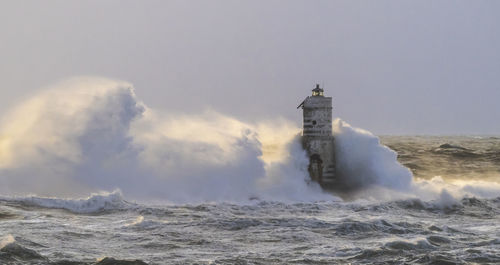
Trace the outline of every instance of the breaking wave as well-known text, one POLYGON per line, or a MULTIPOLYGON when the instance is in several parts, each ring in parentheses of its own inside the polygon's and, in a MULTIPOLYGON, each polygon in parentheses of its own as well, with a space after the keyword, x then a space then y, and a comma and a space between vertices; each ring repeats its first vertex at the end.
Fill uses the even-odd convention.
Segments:
POLYGON ((3 201, 16 202, 28 206, 33 206, 47 208, 68 210, 73 213, 96 213, 106 211, 130 209, 134 207, 135 204, 125 201, 120 191, 115 191, 111 193, 93 194, 87 198, 77 199, 69 199, 53 198, 32 196, 24 197, 16 197, 2 198, 3 201))
POLYGON ((263 198, 273 200, 331 200, 333 196, 322 193, 316 185, 307 185, 307 161, 304 153, 293 140, 299 131, 286 121, 247 124, 230 117, 209 110, 199 115, 170 114, 150 109, 136 98, 132 85, 125 82, 99 78, 81 77, 62 82, 24 102, 7 114, 0 124, 0 193, 9 196, 30 193, 40 196, 81 197, 96 191, 120 189, 128 198, 147 200, 164 200, 176 202, 232 201, 246 201, 250 198, 263 198), (280 134, 278 138, 272 134, 280 134))
MULTIPOLYGON (((39 264, 44 264, 40 262, 46 263, 47 259, 45 258, 37 252, 33 250, 24 247, 18 244, 14 241, 11 242, 0 247, 0 261, 4 262, 8 262, 10 264, 16 264, 16 262, 28 262, 30 263, 35 261, 39 264)), ((21 264, 23 263, 18 263, 21 264)), ((37 263, 32 263, 35 264, 37 263)))
MULTIPOLYGON (((281 119, 256 123, 246 123, 210 110, 197 115, 167 113, 149 108, 137 99, 132 85, 126 82, 100 78, 83 77, 61 82, 26 101, 5 115, 0 125, 0 194, 11 196, 27 194, 49 197, 83 197, 102 190, 121 190, 129 199, 191 203, 216 201, 247 202, 251 199, 288 202, 339 201, 338 197, 322 192, 317 184, 308 182, 308 160, 297 136, 300 131, 294 123, 281 119)), ((439 180, 414 180, 411 171, 397 162, 397 153, 381 144, 378 138, 369 132, 355 128, 340 120, 335 120, 333 126, 336 142, 339 175, 348 181, 348 187, 363 187, 362 192, 354 193, 352 198, 373 199, 395 199, 424 198, 428 200, 441 200, 444 205, 454 204, 458 195, 488 196, 498 194, 499 187, 477 183, 450 184, 445 182, 435 185, 439 180)), ((80 213, 119 208, 127 204, 119 191, 103 195, 93 195, 86 199, 78 200, 51 199, 42 197, 24 197, 23 202, 45 207, 65 209, 80 213)), ((458 148, 453 146, 442 146, 443 151, 458 148)))
MULTIPOLYGON (((66 264, 89 264, 91 263, 66 260, 62 260, 51 262, 48 258, 43 256, 36 251, 26 247, 21 244, 11 235, 8 235, 0 241, 0 262, 3 264, 49 264, 53 265, 66 264)), ((129 264, 146 265, 148 264, 140 260, 118 260, 113 258, 107 257, 99 259, 92 265, 121 264, 129 264)))
POLYGON ((353 127, 339 119, 333 122, 333 131, 336 141, 337 171, 339 177, 346 181, 347 186, 352 189, 374 185, 400 190, 408 190, 412 182, 413 176, 409 169, 398 163, 396 152, 381 144, 379 138, 367 131, 353 127))

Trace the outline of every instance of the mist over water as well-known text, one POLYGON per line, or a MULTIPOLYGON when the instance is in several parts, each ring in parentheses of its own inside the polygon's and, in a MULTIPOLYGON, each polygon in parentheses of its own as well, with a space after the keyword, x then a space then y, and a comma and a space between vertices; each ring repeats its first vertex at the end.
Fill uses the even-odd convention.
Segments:
MULTIPOLYGON (((292 122, 280 119, 253 124, 249 124, 211 110, 195 115, 172 113, 151 109, 137 98, 132 85, 126 82, 94 77, 80 77, 61 82, 35 95, 4 115, 0 127, 0 193, 6 196, 33 194, 40 196, 87 197, 90 193, 119 191, 127 198, 135 200, 189 203, 216 201, 247 202, 251 199, 278 201, 337 201, 338 197, 321 191, 317 184, 308 182, 308 160, 300 144, 300 129, 292 122)), ((363 190, 343 197, 351 199, 393 199, 423 196, 427 199, 440 199, 444 188, 454 196, 496 194, 498 185, 485 187, 484 183, 450 184, 440 180, 415 181, 410 170, 398 162, 396 152, 381 144, 379 138, 367 131, 355 128, 338 118, 333 125, 338 163, 338 174, 348 181, 349 187, 363 190)))
POLYGON ((0 187, 2 194, 15 195, 30 193, 45 196, 86 196, 91 192, 121 190, 128 198, 161 200, 185 202, 208 201, 245 201, 253 197, 265 197, 278 200, 294 199, 303 200, 326 198, 314 185, 305 185, 307 162, 305 155, 297 146, 298 129, 288 130, 292 126, 283 120, 277 129, 265 122, 261 124, 246 124, 235 119, 209 110, 199 115, 170 114, 150 109, 136 98, 131 84, 107 79, 85 77, 64 81, 36 95, 5 115, 0 131, 0 187), (293 189, 284 191, 285 187, 293 189))
POLYGON ((345 193, 333 194, 323 192, 317 183, 309 181, 307 156, 300 143, 300 127, 282 118, 250 124, 212 110, 194 115, 151 109, 137 98, 130 83, 102 78, 82 77, 64 81, 40 92, 3 115, 0 125, 0 264, 107 264, 121 260, 139 260, 137 264, 233 264, 289 264, 334 263, 385 264, 389 262, 433 264, 474 263, 500 263, 498 228, 500 212, 500 187, 496 162, 498 158, 497 139, 476 139, 443 137, 439 140, 422 137, 401 140, 397 137, 379 137, 339 119, 333 121, 338 175, 347 180, 345 193))

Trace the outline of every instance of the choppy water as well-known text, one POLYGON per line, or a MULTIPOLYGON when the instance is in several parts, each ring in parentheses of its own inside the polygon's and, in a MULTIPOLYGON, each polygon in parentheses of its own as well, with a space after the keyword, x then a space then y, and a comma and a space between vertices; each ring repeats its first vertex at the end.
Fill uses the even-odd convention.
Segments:
POLYGON ((420 136, 381 136, 382 142, 392 149, 398 152, 398 157, 399 161, 412 170, 413 174, 417 177, 426 178, 431 178, 437 175, 442 176, 447 179, 478 180, 483 180, 500 181, 500 137, 494 136, 428 136, 424 137, 420 136))
MULTIPOLYGON (((355 199, 347 202, 329 201, 310 203, 286 203, 252 200, 245 204, 217 203, 187 205, 158 204, 154 205, 127 201, 127 194, 113 193, 82 200, 47 199, 36 197, 4 197, 0 202, 0 264, 127 264, 123 260, 139 260, 135 264, 200 264, 399 264, 500 264, 500 195, 491 190, 487 196, 469 195, 459 198, 448 198, 446 194, 440 199, 420 197, 386 200, 355 199), (102 259, 108 257, 118 260, 102 259)), ((500 182, 499 158, 500 139, 492 137, 481 138, 465 137, 383 137, 381 141, 398 151, 400 161, 413 170, 416 177, 429 179, 437 174, 447 181, 470 179, 500 182)))

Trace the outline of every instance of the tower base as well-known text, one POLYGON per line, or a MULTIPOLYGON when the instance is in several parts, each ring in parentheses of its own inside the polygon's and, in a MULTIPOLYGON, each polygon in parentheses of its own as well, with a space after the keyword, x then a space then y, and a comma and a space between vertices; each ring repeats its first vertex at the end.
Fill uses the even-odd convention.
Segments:
POLYGON ((334 136, 302 136, 302 144, 304 149, 307 153, 309 158, 309 165, 308 169, 311 180, 319 183, 322 188, 326 190, 334 190, 337 182, 336 173, 335 144, 334 136))

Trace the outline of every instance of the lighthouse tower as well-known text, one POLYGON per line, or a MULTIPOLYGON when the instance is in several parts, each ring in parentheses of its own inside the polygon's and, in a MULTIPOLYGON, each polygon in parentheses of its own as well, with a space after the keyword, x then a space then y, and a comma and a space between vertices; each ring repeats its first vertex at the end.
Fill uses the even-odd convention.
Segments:
POLYGON ((309 159, 309 173, 312 180, 317 182, 325 189, 333 189, 335 185, 335 163, 334 138, 332 134, 332 97, 324 97, 324 90, 317 84, 312 91, 312 96, 308 96, 297 108, 303 107, 303 128, 302 139, 303 147, 307 152, 309 159))

